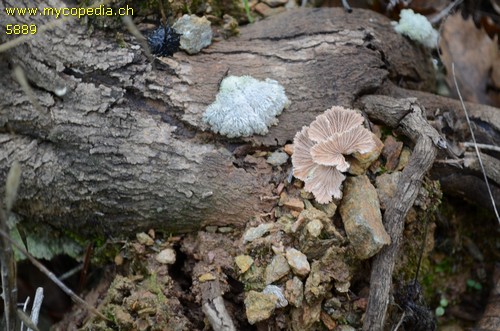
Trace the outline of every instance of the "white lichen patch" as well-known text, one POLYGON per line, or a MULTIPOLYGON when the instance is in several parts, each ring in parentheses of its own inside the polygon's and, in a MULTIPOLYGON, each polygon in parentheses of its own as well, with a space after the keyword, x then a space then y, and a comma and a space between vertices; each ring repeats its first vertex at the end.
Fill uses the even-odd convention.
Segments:
POLYGON ((431 24, 427 18, 421 14, 415 13, 410 9, 403 9, 400 14, 400 20, 394 27, 396 32, 406 36, 415 41, 420 43, 425 46, 429 48, 436 48, 439 35, 437 31, 433 28, 431 24))
POLYGON ((265 135, 268 131, 269 126, 278 124, 277 117, 290 103, 285 94, 284 88, 276 81, 268 78, 264 81, 260 81, 250 76, 228 76, 221 82, 220 89, 215 101, 206 110, 203 116, 203 121, 211 126, 213 131, 231 138, 238 137, 247 137, 256 134, 265 135))

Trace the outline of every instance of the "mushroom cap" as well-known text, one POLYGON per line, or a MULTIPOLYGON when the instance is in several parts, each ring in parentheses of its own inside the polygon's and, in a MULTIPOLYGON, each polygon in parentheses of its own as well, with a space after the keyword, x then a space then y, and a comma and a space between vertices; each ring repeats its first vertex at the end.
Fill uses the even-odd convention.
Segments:
POLYGON ((371 132, 363 127, 364 118, 353 110, 335 106, 319 116, 308 126, 303 127, 301 131, 297 133, 294 139, 294 151, 292 158, 294 176, 305 182, 304 190, 312 192, 319 203, 330 203, 333 195, 336 198, 342 198, 341 185, 345 177, 342 173, 348 170, 349 165, 344 156, 355 152, 366 153, 376 148, 371 132))

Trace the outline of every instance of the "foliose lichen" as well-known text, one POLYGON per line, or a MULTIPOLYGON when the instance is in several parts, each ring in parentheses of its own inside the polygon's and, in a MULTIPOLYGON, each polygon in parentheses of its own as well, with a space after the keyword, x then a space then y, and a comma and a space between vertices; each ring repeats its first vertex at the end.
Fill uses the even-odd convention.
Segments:
POLYGON ((226 136, 230 138, 239 137, 247 137, 256 134, 264 135, 268 133, 268 128, 272 125, 276 125, 278 121, 277 117, 290 103, 285 94, 284 89, 277 81, 267 78, 262 82, 250 76, 228 76, 220 83, 220 90, 216 97, 215 102, 208 106, 203 116, 203 121, 211 126, 212 131, 226 136))

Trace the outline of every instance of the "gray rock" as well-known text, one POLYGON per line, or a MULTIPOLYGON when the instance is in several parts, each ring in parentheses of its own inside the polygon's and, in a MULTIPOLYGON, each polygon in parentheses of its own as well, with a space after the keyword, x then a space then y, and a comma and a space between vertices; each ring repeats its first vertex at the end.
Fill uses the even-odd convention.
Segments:
POLYGON ((210 45, 211 44, 212 36, 211 24, 206 17, 199 17, 195 15, 188 15, 186 14, 176 21, 173 27, 179 34, 182 34, 180 40, 180 48, 191 54, 199 53, 201 49, 210 45))
POLYGON ((274 223, 263 223, 265 224, 260 224, 259 226, 248 229, 245 233, 243 237, 243 241, 244 243, 253 241, 254 240, 261 237, 267 233, 275 227, 274 223))
POLYGON ((277 303, 276 304, 276 308, 282 308, 288 306, 288 302, 284 295, 283 291, 279 286, 273 285, 267 285, 262 292, 262 293, 275 295, 278 299, 277 303))
POLYGON ((137 241, 142 245, 151 246, 154 244, 154 240, 147 234, 143 232, 141 233, 137 233, 136 236, 137 241))
POLYGON ((166 248, 158 253, 155 258, 159 263, 166 264, 174 264, 176 260, 176 255, 175 251, 171 248, 166 248))
POLYGON ((271 316, 275 309, 278 299, 275 295, 271 294, 260 293, 252 290, 246 293, 244 301, 248 322, 252 325, 260 321, 266 320, 271 316))
POLYGON ((275 8, 273 7, 283 6, 287 4, 288 0, 264 0, 263 2, 267 4, 269 6, 275 8))
POLYGON ((287 281, 286 283, 285 296, 290 304, 296 307, 298 307, 302 306, 302 304, 304 297, 304 288, 303 284, 299 278, 295 276, 294 275, 293 279, 287 281))
POLYGON ((277 166, 285 164, 288 160, 289 156, 285 153, 280 151, 274 151, 267 159, 267 163, 268 163, 274 166, 277 166))
POLYGON ((380 203, 381 209, 385 209, 387 205, 391 198, 395 195, 397 187, 398 182, 401 177, 401 172, 397 171, 391 173, 385 173, 377 177, 376 180, 377 191, 380 203))
POLYGON ((265 276, 265 280, 266 284, 270 284, 280 279, 290 272, 290 267, 285 257, 281 255, 275 255, 270 264, 266 268, 265 276))
POLYGON ((370 182, 366 175, 351 177, 347 178, 345 182, 344 195, 340 207, 340 212, 348 238, 358 258, 363 259, 368 259, 374 255, 385 245, 390 244, 390 237, 386 232, 382 223, 382 217, 378 198, 376 190, 370 182))
POLYGON ((240 273, 244 273, 249 270, 252 265, 254 262, 253 258, 251 256, 247 255, 240 255, 236 257, 235 258, 235 262, 239 269, 240 269, 240 273))
POLYGON ((307 259, 306 255, 294 248, 291 248, 286 250, 286 258, 292 270, 295 274, 299 276, 304 277, 308 275, 310 271, 310 265, 307 259))
POLYGON ((323 224, 320 220, 316 219, 313 220, 307 223, 306 228, 310 235, 314 237, 319 237, 323 228, 323 224))

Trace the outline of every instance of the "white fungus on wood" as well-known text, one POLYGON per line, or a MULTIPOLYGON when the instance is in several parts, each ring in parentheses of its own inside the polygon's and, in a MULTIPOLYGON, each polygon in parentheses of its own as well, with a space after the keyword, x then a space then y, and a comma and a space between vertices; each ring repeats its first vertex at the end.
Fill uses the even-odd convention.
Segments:
POLYGON ((342 194, 340 187, 345 177, 342 173, 348 170, 350 166, 344 156, 355 152, 364 153, 370 152, 376 147, 371 132, 361 126, 365 118, 353 110, 335 106, 319 116, 308 126, 303 127, 301 131, 297 133, 294 139, 294 151, 292 158, 294 176, 305 182, 304 190, 312 193, 318 202, 324 204, 332 201, 332 197, 341 198, 342 194))
POLYGON ((424 16, 420 14, 416 13, 411 9, 403 9, 400 13, 400 19, 398 23, 394 24, 395 31, 410 38, 411 39, 429 48, 436 48, 438 41, 439 34, 432 26, 428 19, 424 16))
POLYGON ((220 90, 216 97, 215 102, 208 106, 203 116, 203 121, 211 126, 213 131, 231 138, 238 137, 247 137, 256 134, 263 135, 267 133, 270 126, 278 123, 277 116, 281 114, 284 108, 288 107, 289 101, 285 94, 284 88, 276 81, 268 78, 264 81, 260 81, 250 76, 228 76, 220 83, 220 90))

